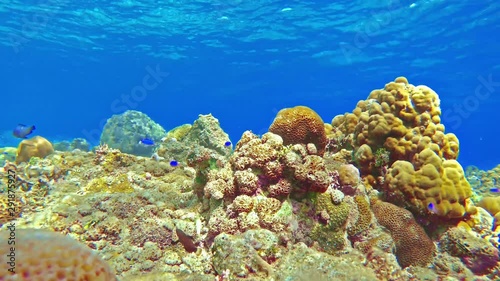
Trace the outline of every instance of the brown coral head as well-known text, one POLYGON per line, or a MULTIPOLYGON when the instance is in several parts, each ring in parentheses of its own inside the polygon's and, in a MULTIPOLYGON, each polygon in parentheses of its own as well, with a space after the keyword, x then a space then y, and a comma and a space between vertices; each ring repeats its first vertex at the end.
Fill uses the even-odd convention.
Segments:
POLYGON ((18 146, 16 158, 16 164, 29 161, 31 157, 36 157, 43 158, 50 154, 54 152, 52 144, 46 139, 40 136, 35 136, 34 138, 28 139, 23 140, 18 146))
POLYGON ((308 107, 304 106, 298 106, 291 108, 287 108, 280 110, 270 127, 268 131, 282 136, 284 145, 293 144, 304 144, 306 145, 310 143, 314 144, 317 150, 318 155, 323 155, 326 147, 327 141, 326 132, 323 120, 317 113, 308 107))
POLYGON ((388 229, 396 245, 396 255, 398 262, 402 267, 415 266, 425 266, 433 260, 436 249, 434 244, 425 231, 415 220, 411 212, 390 203, 378 201, 372 207, 373 212, 379 224, 388 229))

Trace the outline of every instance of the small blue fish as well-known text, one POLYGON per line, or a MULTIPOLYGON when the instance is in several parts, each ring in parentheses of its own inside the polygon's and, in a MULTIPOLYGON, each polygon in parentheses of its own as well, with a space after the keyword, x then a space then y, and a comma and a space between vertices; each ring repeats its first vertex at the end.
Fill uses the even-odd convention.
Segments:
POLYGON ((427 204, 429 205, 427 206, 429 211, 435 214, 437 212, 435 204, 431 202, 432 203, 427 204))
POLYGON ((497 187, 492 187, 494 188, 490 188, 490 192, 496 193, 500 192, 500 189, 497 187))
POLYGON ((26 139, 28 135, 32 133, 33 130, 35 130, 35 126, 27 126, 22 124, 18 124, 16 128, 13 131, 13 135, 18 138, 22 138, 26 139))
POLYGON ((233 144, 229 141, 226 141, 224 144, 225 147, 229 147, 233 144))
POLYGON ((155 144, 154 140, 153 140, 149 138, 144 138, 140 140, 139 143, 140 144, 147 146, 154 146, 155 144))
POLYGON ((170 160, 170 166, 174 167, 178 166, 178 162, 176 160, 172 160, 171 162, 170 160))

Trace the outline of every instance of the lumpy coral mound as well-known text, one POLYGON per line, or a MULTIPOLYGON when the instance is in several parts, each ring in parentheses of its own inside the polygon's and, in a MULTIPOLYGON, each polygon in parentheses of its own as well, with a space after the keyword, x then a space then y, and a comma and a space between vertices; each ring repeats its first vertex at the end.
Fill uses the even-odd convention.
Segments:
POLYGON ((46 139, 40 136, 35 136, 34 138, 28 139, 23 140, 19 145, 17 150, 16 161, 17 164, 29 161, 32 157, 36 157, 43 158, 50 154, 54 152, 52 144, 46 139))
POLYGON ((3 269, 0 273, 0 280, 24 281, 33 280, 43 280, 48 281, 67 280, 113 281, 117 280, 110 266, 88 248, 69 237, 50 231, 35 229, 17 229, 11 232, 6 230, 0 233, 0 241, 3 241, 0 246, 0 259, 3 269), (13 241, 14 238, 15 244, 8 244, 7 241, 13 241), (14 252, 10 247, 15 247, 14 252), (6 270, 11 267, 13 270, 6 270), (11 257, 15 254, 15 258, 11 257))
POLYGON ((387 200, 410 208, 421 213, 426 213, 429 205, 437 207, 432 212, 436 215, 447 218, 458 218, 474 213, 475 209, 467 205, 467 200, 471 195, 471 188, 464 176, 463 169, 457 161, 460 143, 454 134, 446 133, 440 117, 441 113, 439 96, 427 86, 416 86, 409 84, 406 78, 400 77, 393 82, 386 84, 384 88, 372 91, 366 100, 359 101, 352 113, 336 116, 331 123, 333 128, 352 139, 353 157, 366 183, 382 190, 387 200))
POLYGON ((316 147, 318 151, 318 155, 323 155, 327 143, 326 134, 324 123, 320 116, 314 111, 308 107, 304 106, 298 106, 291 108, 286 108, 279 111, 275 119, 269 129, 269 132, 279 135, 283 138, 283 145, 294 144, 304 144, 313 143, 316 147))

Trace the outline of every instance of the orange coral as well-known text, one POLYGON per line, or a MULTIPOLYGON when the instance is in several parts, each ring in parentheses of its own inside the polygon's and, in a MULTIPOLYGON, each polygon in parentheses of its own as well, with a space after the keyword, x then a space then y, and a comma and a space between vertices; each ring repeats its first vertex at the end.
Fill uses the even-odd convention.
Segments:
POLYGON ((436 248, 433 242, 428 236, 424 230, 415 220, 412 214, 407 210, 386 202, 377 201, 372 207, 375 216, 380 224, 389 230, 396 246, 396 255, 398 262, 402 267, 415 266, 425 266, 432 261, 436 248))
POLYGON ((287 108, 280 110, 269 129, 269 131, 282 137, 284 145, 293 144, 305 144, 312 143, 315 145, 319 155, 323 155, 324 153, 327 142, 325 126, 323 121, 317 113, 308 107, 304 106, 298 106, 291 108, 287 108))
POLYGON ((52 144, 46 139, 40 136, 35 136, 35 137, 21 141, 19 145, 17 150, 16 161, 17 164, 28 161, 32 157, 37 157, 42 158, 54 152, 52 144))

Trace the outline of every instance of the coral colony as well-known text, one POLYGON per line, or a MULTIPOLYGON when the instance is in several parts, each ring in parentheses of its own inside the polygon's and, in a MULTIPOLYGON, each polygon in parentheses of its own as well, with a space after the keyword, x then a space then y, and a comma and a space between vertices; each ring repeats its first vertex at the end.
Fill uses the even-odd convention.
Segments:
POLYGON ((458 161, 459 141, 454 134, 446 131, 442 122, 439 96, 429 87, 412 85, 402 76, 380 89, 374 90, 349 113, 336 116, 327 125, 316 112, 305 106, 281 109, 265 134, 259 136, 247 130, 234 145, 213 115, 202 115, 192 124, 181 125, 167 132, 144 113, 131 111, 111 117, 102 132, 101 145, 92 149, 84 140, 54 144, 40 136, 24 139, 17 148, 1 148, 3 183, 10 191, 0 193, 1 242, 15 236, 15 249, 6 243, 1 244, 0 264, 10 267, 0 272, 0 280, 499 280, 499 243, 500 197, 498 193, 500 166, 488 172, 470 168, 465 172, 458 161))

